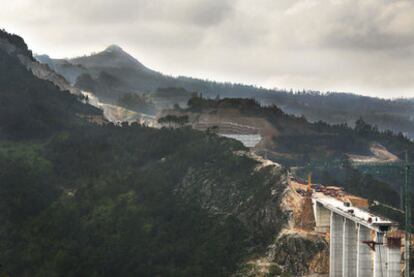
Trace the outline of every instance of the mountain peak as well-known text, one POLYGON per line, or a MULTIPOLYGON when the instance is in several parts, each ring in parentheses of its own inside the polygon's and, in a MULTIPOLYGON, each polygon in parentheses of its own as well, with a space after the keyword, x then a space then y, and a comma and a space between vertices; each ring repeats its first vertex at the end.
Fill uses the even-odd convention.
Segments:
POLYGON ((124 50, 119 46, 115 44, 113 44, 109 46, 105 49, 105 51, 110 52, 124 52, 124 50))
POLYGON ((70 63, 81 65, 87 68, 127 68, 136 70, 147 71, 152 71, 147 68, 136 59, 116 44, 112 44, 106 48, 102 51, 97 53, 92 53, 91 55, 74 58, 69 60, 70 63))

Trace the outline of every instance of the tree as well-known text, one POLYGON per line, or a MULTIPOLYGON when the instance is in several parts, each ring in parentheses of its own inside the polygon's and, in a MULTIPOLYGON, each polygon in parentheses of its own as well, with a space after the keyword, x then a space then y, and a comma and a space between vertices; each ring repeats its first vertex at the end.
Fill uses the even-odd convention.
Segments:
POLYGON ((158 119, 158 123, 162 124, 166 124, 170 127, 176 126, 183 127, 189 122, 189 119, 188 115, 179 116, 173 115, 167 115, 158 119))
POLYGON ((355 123, 355 131, 360 134, 367 134, 371 132, 372 132, 372 126, 367 123, 360 117, 355 123))

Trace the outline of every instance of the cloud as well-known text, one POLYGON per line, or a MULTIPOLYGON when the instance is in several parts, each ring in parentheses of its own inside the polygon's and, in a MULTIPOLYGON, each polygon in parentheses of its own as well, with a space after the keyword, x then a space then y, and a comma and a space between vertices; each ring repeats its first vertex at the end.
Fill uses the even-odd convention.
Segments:
POLYGON ((93 0, 86 1, 79 0, 14 0, 3 4, 0 14, 0 25, 22 35, 36 52, 45 53, 60 57, 78 55, 100 50, 113 43, 120 45, 150 67, 175 75, 188 75, 225 81, 247 82, 271 87, 304 88, 327 90, 350 91, 386 97, 401 95, 414 95, 414 33, 414 2, 409 0, 259 0, 254 2, 247 0, 93 0))
POLYGON ((74 0, 70 1, 62 0, 54 0, 30 1, 33 5, 27 5, 28 1, 18 0, 15 1, 22 3, 20 6, 15 4, 12 6, 23 11, 30 9, 37 11, 25 20, 34 20, 46 17, 52 20, 64 21, 69 20, 73 23, 87 23, 109 25, 119 23, 127 23, 146 22, 150 24, 154 22, 169 22, 173 24, 193 24, 203 26, 208 26, 216 24, 223 20, 227 14, 231 12, 233 7, 230 0, 215 1, 201 0, 181 0, 177 1, 161 0, 141 0, 137 1, 123 0, 74 0), (41 13, 39 16, 39 10, 46 11, 47 15, 41 13))
POLYGON ((411 47, 414 43, 414 34, 412 31, 414 27, 414 2, 403 0, 388 1, 366 0, 328 1, 304 0, 296 3, 285 12, 288 17, 300 18, 298 25, 301 32, 312 39, 309 43, 315 44, 319 47, 324 47, 366 50, 387 49, 394 49, 397 47, 411 47))

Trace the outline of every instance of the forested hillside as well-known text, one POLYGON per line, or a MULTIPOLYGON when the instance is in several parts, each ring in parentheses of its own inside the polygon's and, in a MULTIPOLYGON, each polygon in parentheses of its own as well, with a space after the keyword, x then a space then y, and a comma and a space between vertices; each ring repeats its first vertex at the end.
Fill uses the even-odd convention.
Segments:
MULTIPOLYGON (((22 50, 17 52, 31 58, 31 53, 20 39, 3 32, 0 50, 0 214, 0 274, 9 276, 228 276, 237 272, 243 275, 250 260, 265 256, 270 245, 278 245, 278 234, 288 223, 291 215, 282 204, 287 189, 286 170, 278 165, 264 166, 261 160, 251 156, 240 142, 218 136, 214 127, 203 132, 192 129, 183 122, 180 128, 153 129, 136 124, 117 126, 102 120, 100 126, 92 123, 97 117, 102 118, 102 112, 86 103, 84 97, 61 90, 51 82, 35 77, 13 50, 8 52, 8 43, 22 50)), ((287 166, 297 167, 297 174, 306 174, 310 168, 314 171, 315 180, 342 185, 351 192, 390 204, 395 206, 399 205, 397 188, 360 172, 347 163, 348 154, 368 155, 372 143, 380 144, 398 156, 406 149, 413 153, 413 143, 403 135, 381 130, 359 118, 353 128, 343 124, 333 126, 323 122, 310 123, 303 117, 288 115, 276 106, 262 106, 253 99, 206 99, 193 94, 185 109, 176 106, 172 112, 187 115, 190 121, 202 114, 227 116, 227 110, 233 116, 249 119, 246 123, 267 121, 273 132, 264 146, 268 157, 287 166), (318 172, 318 163, 333 161, 332 166, 318 172)), ((279 264, 274 256, 271 261, 272 269, 280 274, 308 272, 307 264, 325 248, 310 241, 298 251, 293 244, 287 251, 303 259, 303 264, 279 264)), ((148 95, 125 94, 119 100, 125 105, 133 105, 138 109, 148 95)), ((170 93, 181 98, 189 92, 182 89, 158 89, 155 93, 162 97, 170 93)))
POLYGON ((331 124, 347 124, 351 126, 361 116, 368 124, 375 125, 381 130, 389 129, 397 133, 402 132, 410 137, 414 137, 414 125, 413 121, 414 105, 413 101, 401 99, 389 100, 363 96, 347 93, 321 93, 317 91, 290 91, 282 89, 267 89, 249 85, 229 83, 223 83, 181 76, 175 77, 162 74, 146 67, 133 57, 117 46, 111 46, 103 51, 87 56, 66 60, 52 59, 45 55, 36 57, 42 62, 46 63, 53 69, 79 88, 93 92, 103 101, 117 104, 119 99, 125 94, 135 93, 139 95, 146 94, 151 96, 155 102, 160 103, 159 108, 171 107, 176 103, 184 105, 194 92, 201 93, 204 97, 213 98, 217 96, 231 98, 253 98, 263 105, 278 105, 284 112, 298 116, 303 115, 309 120, 313 122, 321 120, 331 124), (161 90, 165 92, 169 91, 170 95, 157 93, 161 90), (180 95, 175 94, 180 90, 180 95))
POLYGON ((188 107, 184 109, 177 107, 163 113, 167 114, 188 115, 191 123, 194 127, 201 121, 205 124, 209 124, 213 127, 217 127, 220 133, 220 122, 240 123, 238 119, 242 120, 246 128, 256 128, 265 140, 255 148, 260 151, 266 151, 270 157, 283 164, 293 166, 302 166, 312 162, 328 162, 334 160, 347 159, 354 156, 367 156, 372 155, 371 144, 379 144, 396 155, 396 159, 403 156, 404 150, 414 153, 414 144, 403 133, 396 134, 389 130, 382 131, 375 125, 368 124, 363 118, 359 118, 352 126, 345 124, 330 125, 323 121, 313 123, 308 121, 305 117, 289 115, 276 106, 263 106, 253 99, 235 99, 231 98, 219 99, 209 99, 194 95, 188 102, 188 107), (262 119, 269 123, 271 127, 260 125, 262 119))
POLYGON ((72 95, 68 92, 61 92, 53 83, 41 80, 37 78, 20 63, 19 59, 15 56, 7 54, 5 51, 0 51, 0 90, 1 94, 0 103, 0 138, 5 139, 21 139, 29 137, 44 137, 52 134, 57 131, 81 125, 88 125, 88 122, 82 119, 82 117, 95 116, 101 115, 101 111, 91 106, 81 103, 79 97, 72 95))
MULTIPOLYGON (((0 276, 227 276, 235 272, 249 257, 263 253, 285 223, 287 215, 280 210, 280 200, 286 188, 285 171, 277 166, 259 167, 260 162, 244 154, 245 148, 238 142, 188 128, 178 129, 151 129, 137 124, 118 126, 111 124, 95 125, 89 122, 90 116, 101 116, 100 111, 79 101, 78 96, 60 90, 50 82, 35 78, 12 53, 7 53, 0 46, 0 222, 0 276)), ((2 36, 11 44, 13 37, 2 31, 2 36)))
MULTIPOLYGON (((208 128, 213 132, 226 134, 232 131, 227 126, 232 124, 239 126, 235 133, 256 129, 263 139, 252 150, 274 161, 289 167, 294 174, 306 179, 310 172, 314 182, 329 185, 336 185, 344 187, 346 191, 367 198, 371 203, 376 200, 396 207, 400 207, 400 194, 404 179, 403 171, 401 166, 405 151, 408 151, 410 160, 414 159, 414 144, 402 134, 395 134, 388 130, 382 132, 375 126, 370 125, 360 118, 355 123, 353 128, 345 124, 331 125, 321 121, 314 123, 309 122, 303 117, 298 117, 286 114, 276 106, 262 106, 253 99, 233 99, 229 98, 212 100, 197 96, 193 96, 188 103, 188 108, 176 108, 165 112, 160 121, 169 120, 174 121, 186 116, 188 124, 196 128, 208 128), (373 145, 388 153, 393 159, 387 160, 383 157, 376 157, 373 152, 373 145), (223 130, 222 122, 228 123, 223 130)), ((385 210, 386 215, 402 222, 402 214, 390 214, 385 210)), ((414 176, 410 176, 410 180, 414 183, 414 176)))

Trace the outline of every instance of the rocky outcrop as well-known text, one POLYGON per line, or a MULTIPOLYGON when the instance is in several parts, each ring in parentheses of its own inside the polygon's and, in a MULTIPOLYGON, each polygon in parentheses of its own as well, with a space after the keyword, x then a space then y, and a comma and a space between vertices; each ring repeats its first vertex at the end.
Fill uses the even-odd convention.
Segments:
POLYGON ((19 59, 21 63, 37 77, 41 79, 49 81, 55 84, 60 90, 64 91, 68 91, 73 94, 80 95, 80 91, 72 86, 60 75, 56 73, 48 67, 48 65, 37 62, 33 57, 32 52, 28 50, 27 46, 23 40, 19 37, 0 30, 0 50, 4 51, 10 55, 16 55, 19 59))
MULTIPOLYGON (((221 172, 213 172, 207 167, 200 169, 193 168, 189 170, 186 176, 175 192, 182 197, 184 201, 193 201, 199 203, 201 207, 215 214, 221 214, 225 216, 234 216, 242 222, 250 233, 251 244, 264 249, 286 224, 287 218, 281 209, 281 204, 283 193, 287 187, 286 172, 280 165, 273 164, 262 167, 262 161, 258 160, 256 170, 249 175, 249 180, 233 178, 229 176, 222 176, 221 172), (190 195, 197 196, 190 199, 190 195)), ((239 155, 241 159, 249 159, 239 155)))
POLYGON ((31 70, 33 74, 40 79, 51 81, 53 83, 63 91, 68 91, 73 94, 77 95, 81 95, 80 90, 72 86, 60 75, 56 73, 48 67, 48 65, 37 62, 32 60, 27 57, 22 55, 18 55, 21 62, 25 65, 27 69, 31 70))
POLYGON ((208 166, 201 168, 191 168, 175 191, 184 201, 190 201, 198 204, 211 213, 223 215, 224 218, 228 216, 235 216, 248 230, 251 249, 249 257, 234 276, 281 276, 292 276, 302 276, 312 274, 324 274, 328 272, 329 262, 329 247, 325 238, 309 230, 297 228, 299 218, 303 213, 303 201, 288 184, 286 176, 286 170, 281 166, 255 156, 247 152, 239 152, 238 156, 255 160, 257 164, 255 171, 249 179, 239 179, 229 176, 222 176, 221 172, 208 170, 208 166))
POLYGON ((281 235, 270 249, 269 254, 271 260, 289 270, 293 275, 300 276, 312 274, 326 274, 329 269, 329 246, 326 240, 318 236, 312 237, 307 236, 300 233, 289 233, 281 235))

